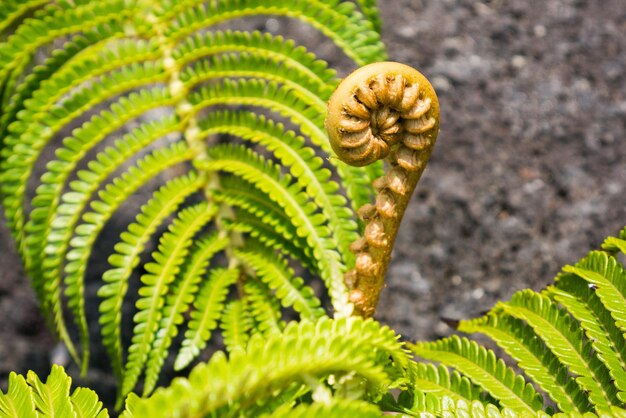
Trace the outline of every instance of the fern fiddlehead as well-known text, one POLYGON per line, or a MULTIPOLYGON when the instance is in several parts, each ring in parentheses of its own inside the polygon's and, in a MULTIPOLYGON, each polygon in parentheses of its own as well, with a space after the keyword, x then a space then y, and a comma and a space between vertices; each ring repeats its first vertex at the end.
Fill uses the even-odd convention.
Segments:
POLYGON ((367 317, 373 315, 383 283, 384 277, 400 222, 415 187, 430 157, 438 133, 439 121, 439 106, 434 90, 426 78, 416 70, 403 64, 391 62, 381 62, 362 67, 343 80, 329 100, 327 120, 325 124, 333 150, 342 161, 353 166, 364 166, 385 158, 389 166, 386 174, 373 182, 377 193, 375 204, 366 204, 359 209, 358 214, 365 223, 365 235, 354 242, 349 249, 356 254, 356 267, 345 274, 345 281, 350 290, 350 301, 355 305, 355 313, 367 317))

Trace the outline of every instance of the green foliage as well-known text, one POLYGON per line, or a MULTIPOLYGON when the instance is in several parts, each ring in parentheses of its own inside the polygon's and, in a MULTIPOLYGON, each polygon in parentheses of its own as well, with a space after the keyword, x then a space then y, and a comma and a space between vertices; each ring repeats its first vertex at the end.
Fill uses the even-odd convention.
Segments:
POLYGON ((335 402, 337 409, 334 414, 344 411, 361 411, 369 416, 381 416, 373 405, 368 406, 361 401, 347 403, 351 397, 358 396, 366 400, 377 401, 385 392, 399 383, 397 377, 408 364, 408 354, 393 332, 371 320, 365 321, 359 318, 332 320, 325 318, 315 323, 307 321, 289 324, 283 332, 270 332, 266 338, 256 333, 245 349, 232 350, 229 358, 222 352, 215 353, 208 363, 196 366, 188 378, 176 378, 170 387, 158 390, 147 400, 130 394, 123 417, 175 416, 260 416, 265 413, 269 416, 285 416, 293 406, 300 404, 295 410, 296 416, 319 416, 335 402), (313 406, 306 406, 311 399, 313 406))
MULTIPOLYGON (((157 389, 150 397, 140 398, 132 392, 127 398, 123 417, 177 416, 181 417, 244 416, 283 417, 367 416, 380 417, 385 413, 424 417, 567 417, 626 416, 623 400, 625 334, 609 310, 621 296, 615 291, 626 278, 614 254, 594 251, 573 266, 566 266, 553 285, 539 293, 528 290, 517 292, 509 302, 500 302, 483 317, 459 322, 458 330, 489 335, 515 361, 521 373, 509 367, 494 352, 464 337, 455 336, 435 342, 404 343, 396 333, 374 321, 355 317, 332 319, 325 316, 313 321, 290 322, 286 326, 275 314, 283 292, 272 292, 273 280, 248 280, 243 284, 247 297, 225 303, 227 286, 239 279, 242 270, 286 267, 277 259, 254 252, 254 246, 243 251, 241 270, 214 268, 208 281, 199 284, 198 278, 208 267, 208 257, 227 242, 214 235, 193 244, 191 260, 182 267, 185 278, 176 285, 180 290, 163 302, 170 307, 161 322, 165 324, 180 323, 178 304, 192 303, 182 289, 200 287, 196 311, 186 336, 185 364, 198 353, 209 336, 198 337, 200 329, 215 329, 220 319, 229 353, 216 352, 207 363, 196 365, 188 378, 176 378, 169 387, 157 389), (411 358, 409 349, 419 357, 438 362, 438 366, 411 358), (260 330, 250 336, 251 327, 260 330), (214 303, 219 309, 205 308, 214 303)), ((12 408, 23 408, 22 416, 52 408, 81 408, 95 416, 101 407, 94 393, 80 388, 69 398, 69 380, 57 366, 45 386, 31 372, 27 381, 13 373, 8 395, 0 398, 0 412, 11 415, 12 408)), ((168 233, 175 237, 206 220, 198 214, 215 215, 205 203, 183 210, 168 233)), ((166 324, 155 338, 163 348, 174 335, 166 324)), ((171 235, 164 235, 159 255, 167 251, 171 235)), ((185 248, 189 240, 175 239, 177 247, 185 248)), ((153 351, 149 358, 162 358, 162 351, 153 351)), ((297 291, 291 286, 284 295, 297 291)), ((148 273, 156 277, 161 269, 148 273)))
MULTIPOLYGON (((601 415, 624 405, 624 377, 626 373, 624 331, 621 320, 623 294, 621 290, 626 282, 626 274, 614 254, 594 251, 573 266, 565 266, 562 273, 557 276, 554 285, 539 293, 528 290, 517 292, 508 303, 499 303, 484 317, 460 322, 458 329, 465 332, 479 332, 488 335, 517 362, 518 367, 552 399, 561 411, 568 413, 583 413, 591 411, 601 415)), ((455 346, 458 336, 438 343, 419 343, 411 347, 417 354, 426 358, 435 359, 458 370, 479 385, 485 377, 484 373, 461 368, 465 365, 454 356, 432 355, 432 348, 455 346)), ((484 352, 475 350, 464 356, 475 362, 482 361, 484 352)), ((606 240, 618 246, 624 243, 623 239, 614 237, 606 240)), ((500 404, 507 406, 505 398, 490 391, 500 404)), ((505 383, 507 379, 500 378, 501 383, 505 383)))
POLYGON ((211 335, 222 330, 227 349, 245 346, 252 333, 266 334, 284 329, 284 313, 312 320, 331 314, 344 317, 351 312, 342 275, 355 264, 349 245, 362 233, 354 211, 375 196, 371 181, 381 174, 382 162, 362 170, 328 157, 331 151, 323 125, 327 101, 339 81, 334 70, 296 40, 257 31, 223 30, 231 22, 263 14, 299 20, 313 27, 358 65, 385 59, 377 7, 372 1, 302 0, 157 1, 136 0, 6 1, 0 6, 0 195, 6 218, 46 318, 85 374, 89 364, 89 331, 85 291, 88 280, 98 283, 100 337, 120 385, 118 404, 143 381, 143 395, 153 392, 170 351, 176 355, 175 370, 187 367, 202 353, 211 335), (103 234, 118 224, 123 231, 108 254, 96 254, 103 234), (136 300, 131 340, 124 340, 122 330, 129 300, 136 300), (100 279, 89 276, 91 261, 104 255, 110 266, 100 279), (331 306, 322 307, 319 283, 324 294, 331 294, 331 306))
MULTIPOLYGON (((316 29, 357 65, 385 59, 376 0, 281 0, 177 1, 114 0, 6 1, 0 6, 0 196, 7 221, 46 318, 85 373, 89 363, 89 338, 85 293, 87 273, 101 234, 120 220, 123 231, 108 255, 109 267, 98 281, 100 333, 119 384, 118 408, 125 404, 124 417, 185 416, 329 417, 397 415, 427 417, 626 416, 626 273, 617 258, 626 253, 626 228, 574 266, 566 266, 553 284, 540 292, 523 290, 479 318, 459 322, 458 331, 486 334, 517 363, 513 369, 492 350, 459 335, 434 342, 403 343, 394 332, 372 320, 351 317, 343 274, 356 263, 349 247, 363 232, 354 211, 374 198, 373 180, 381 174, 382 163, 355 169, 332 157, 323 124, 327 100, 339 81, 329 65, 295 41, 266 33, 222 30, 231 21, 262 14, 302 20, 316 29), (175 371, 191 366, 218 331, 226 347, 166 388, 155 389, 168 355, 173 354, 175 371), (136 299, 131 341, 122 338, 124 302, 136 299), (122 221, 129 207, 135 208, 130 221, 122 221), (143 398, 131 393, 143 382, 143 398), (321 303, 330 296, 330 311, 321 303)), ((7 394, 0 393, 0 417, 108 417, 94 392, 80 387, 70 394, 71 379, 56 365, 44 384, 32 371, 25 378, 11 373, 7 394)))
POLYGON ((70 394, 71 379, 60 366, 53 366, 50 374, 44 384, 34 372, 29 372, 25 378, 21 375, 12 372, 9 377, 9 386, 6 393, 0 392, 0 417, 27 418, 34 417, 77 417, 102 418, 109 417, 107 410, 103 408, 95 392, 85 388, 77 388, 70 394))

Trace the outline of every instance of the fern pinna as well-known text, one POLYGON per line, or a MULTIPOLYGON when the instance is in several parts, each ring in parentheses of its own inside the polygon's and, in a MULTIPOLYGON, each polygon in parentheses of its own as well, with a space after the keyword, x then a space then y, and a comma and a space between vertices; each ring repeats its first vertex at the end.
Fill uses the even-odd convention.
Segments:
POLYGON ((259 14, 296 18, 315 28, 358 66, 386 58, 379 34, 380 24, 376 7, 370 1, 315 0, 149 1, 143 0, 3 1, 0 10, 0 191, 5 215, 45 315, 84 372, 89 365, 89 333, 85 303, 87 271, 100 235, 128 200, 141 191, 149 194, 108 256, 109 269, 98 280, 100 335, 120 384, 120 403, 144 375, 143 394, 153 391, 166 357, 178 335, 182 336, 174 366, 177 370, 187 367, 204 349, 211 334, 221 329, 228 349, 245 344, 251 332, 283 329, 282 309, 293 310, 300 317, 312 320, 327 315, 312 287, 300 277, 318 277, 329 292, 335 317, 349 315, 352 309, 342 275, 356 264, 349 247, 361 232, 354 210, 373 199, 372 181, 381 173, 382 163, 357 169, 329 156, 331 149, 324 127, 326 102, 339 81, 334 70, 304 47, 277 34, 222 29, 231 21, 259 14), (124 300, 137 300, 133 317, 122 316, 124 300), (134 321, 131 341, 123 341, 122 323, 134 321), (137 292, 131 279, 134 271, 143 271, 137 292), (145 258, 154 241, 157 247, 145 258))

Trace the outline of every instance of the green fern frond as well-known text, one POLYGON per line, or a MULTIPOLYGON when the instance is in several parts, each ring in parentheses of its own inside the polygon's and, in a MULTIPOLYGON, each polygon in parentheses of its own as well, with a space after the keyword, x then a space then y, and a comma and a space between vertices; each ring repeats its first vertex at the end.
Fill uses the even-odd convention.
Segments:
POLYGON ((301 264, 314 274, 319 271, 317 265, 313 264, 315 261, 310 249, 306 245, 306 241, 298 236, 295 243, 277 232, 272 226, 265 223, 266 217, 258 218, 251 214, 241 211, 237 211, 237 221, 226 221, 223 226, 229 231, 244 234, 256 240, 268 248, 282 253, 290 257, 295 260, 299 260, 301 264))
POLYGON ((341 263, 338 252, 329 239, 330 231, 324 224, 325 220, 323 216, 315 214, 316 206, 311 203, 298 185, 293 183, 289 175, 281 176, 276 166, 251 150, 242 147, 230 146, 216 146, 209 150, 209 160, 198 163, 199 168, 211 171, 225 171, 239 176, 252 183, 283 209, 297 228, 298 235, 306 237, 320 268, 321 275, 325 282, 336 310, 340 313, 347 309, 347 291, 342 276, 345 271, 345 266, 341 263))
POLYGON ((540 387, 544 390, 563 412, 570 413, 575 412, 584 413, 591 410, 586 394, 569 374, 567 368, 545 345, 530 326, 523 321, 504 313, 490 313, 480 318, 460 322, 457 330, 468 333, 482 333, 490 337, 516 361, 518 366, 540 387))
MULTIPOLYGON (((148 358, 151 346, 158 338, 155 334, 159 332, 166 332, 158 326, 161 320, 166 313, 163 309, 166 295, 188 253, 193 238, 200 229, 204 226, 215 216, 217 209, 212 205, 201 203, 181 211, 169 228, 168 232, 164 233, 160 240, 158 250, 152 254, 153 261, 144 265, 147 273, 141 276, 141 281, 143 285, 139 290, 140 299, 135 303, 138 310, 133 319, 135 323, 131 345, 128 350, 128 358, 121 387, 121 400, 134 388, 148 358)), ((156 382, 155 370, 147 370, 151 379, 147 388, 156 382)))
POLYGON ((255 324, 253 328, 264 334, 272 332, 279 332, 286 326, 280 315, 281 311, 280 307, 280 303, 276 296, 273 295, 268 287, 261 282, 248 279, 244 286, 244 294, 247 306, 250 312, 250 317, 253 318, 255 324))
MULTIPOLYGON (((254 113, 215 112, 201 122, 202 135, 223 133, 237 136, 248 141, 262 145, 274 154, 284 168, 288 169, 293 177, 322 210, 326 217, 330 228, 335 231, 337 244, 341 250, 341 254, 347 257, 352 254, 348 249, 349 245, 357 239, 357 225, 354 221, 354 214, 347 206, 347 200, 338 194, 339 185, 331 179, 332 174, 330 170, 324 168, 322 159, 316 155, 315 151, 305 145, 305 139, 296 135, 291 131, 286 131, 281 124, 276 124, 262 116, 257 117, 254 113)), ((350 256, 346 262, 350 267, 354 262, 350 256)))
POLYGON ((0 391, 0 413, 3 418, 37 418, 34 401, 30 387, 22 375, 21 376, 13 372, 9 374, 8 385, 8 389, 6 394, 0 391))
POLYGON ((603 252, 594 251, 574 266, 564 266, 563 271, 574 274, 585 280, 592 285, 597 287, 596 293, 606 308, 611 312, 616 324, 624 334, 626 331, 626 273, 623 268, 615 258, 610 256, 603 252))
MULTIPOLYGON (((29 257, 34 260, 38 253, 43 255, 39 264, 33 263, 30 270, 36 285, 41 281, 47 283, 47 291, 43 291, 42 300, 45 308, 51 310, 57 319, 60 314, 60 300, 53 290, 58 288, 62 276, 63 258, 67 252, 75 228, 84 209, 104 180, 130 158, 134 153, 138 152, 155 140, 176 128, 176 123, 171 119, 168 123, 154 123, 137 130, 116 143, 114 147, 107 148, 98 154, 89 164, 89 170, 82 170, 77 173, 78 180, 70 182, 70 191, 61 195, 60 199, 56 196, 52 199, 55 201, 43 210, 34 209, 31 221, 28 225, 30 234, 26 239, 29 257), (56 206, 56 214, 50 211, 56 206), (60 200, 60 204, 55 203, 60 200)), ((139 166, 146 164, 140 159, 139 166)), ((61 192, 61 188, 57 186, 57 193, 61 192)), ((41 192, 37 197, 42 198, 41 192)), ((50 182, 49 187, 54 187, 50 182)))
POLYGON ((506 366, 502 359, 498 359, 493 351, 485 349, 473 341, 456 336, 434 342, 422 342, 408 345, 416 355, 429 360, 437 361, 447 366, 452 367, 458 370, 476 384, 480 386, 504 406, 518 412, 531 414, 542 408, 542 398, 534 389, 530 383, 526 383, 523 377, 517 374, 510 368, 506 366))
POLYGON ((274 254, 258 245, 254 246, 249 243, 247 247, 236 251, 237 257, 246 265, 253 269, 257 275, 269 288, 275 292, 277 298, 280 300, 283 307, 291 307, 300 314, 303 319, 314 320, 319 318, 325 314, 320 302, 311 288, 305 284, 302 278, 295 276, 293 270, 289 268, 286 261, 279 256, 274 254))
MULTIPOLYGON (((50 161, 47 165, 49 171, 42 176, 42 183, 37 189, 37 194, 33 200, 34 209, 25 230, 36 234, 46 225, 59 200, 62 188, 68 176, 85 154, 108 135, 121 127, 130 120, 153 108, 170 104, 172 100, 163 89, 156 88, 151 90, 143 90, 139 93, 133 93, 126 98, 121 98, 118 103, 111 106, 111 110, 102 112, 74 132, 74 136, 65 138, 63 142, 64 146, 56 151, 57 160, 50 161)), ((15 211, 11 224, 14 228, 20 228, 23 221, 22 207, 26 188, 26 183, 43 148, 56 132, 72 120, 106 97, 93 98, 92 94, 97 95, 98 91, 87 90, 55 109, 54 118, 48 118, 45 123, 33 123, 30 130, 26 131, 20 138, 3 168, 4 172, 1 179, 5 207, 15 211)), ((108 83, 99 87, 103 97, 112 92, 107 87, 114 89, 111 83, 124 90, 130 87, 124 84, 118 86, 111 78, 108 83)), ((37 259, 24 252, 28 269, 37 259)), ((22 233, 16 233, 19 245, 22 233)), ((32 275, 38 276, 36 269, 32 275)))
POLYGON ((265 195, 259 192, 254 185, 239 177, 231 176, 226 176, 221 179, 222 188, 212 191, 212 197, 218 202, 227 204, 235 209, 236 220, 224 220, 224 227, 232 231, 249 235, 269 248, 282 252, 299 261, 313 273, 318 273, 317 263, 304 238, 297 235, 297 229, 285 213, 265 195))
MULTIPOLYGON (((264 194, 259 192, 255 185, 240 177, 232 176, 225 176, 221 179, 222 187, 211 192, 216 201, 227 204, 236 209, 238 213, 242 212, 256 218, 265 226, 270 228, 281 236, 287 241, 291 242, 303 250, 307 248, 306 241, 299 237, 296 229, 285 212, 264 194)), ((243 217, 238 216, 235 218, 239 221, 247 219, 244 215, 243 217)), ((312 255, 309 262, 313 262, 312 255)))
POLYGON ((214 79, 239 77, 248 78, 261 78, 286 85, 293 90, 293 94, 311 104, 321 113, 325 111, 326 103, 324 99, 330 97, 332 90, 328 84, 323 84, 306 73, 300 72, 283 64, 279 59, 273 56, 258 56, 245 52, 237 54, 224 54, 201 61, 186 69, 181 75, 181 79, 185 84, 189 88, 214 79))
POLYGON ((383 414, 376 406, 363 401, 338 399, 333 399, 329 402, 325 403, 301 404, 295 407, 288 406, 277 410, 272 413, 261 415, 262 418, 343 418, 348 417, 371 418, 380 418, 383 414))
POLYGON ((245 348, 249 340, 251 330, 253 326, 253 321, 247 308, 247 300, 231 300, 226 306, 222 318, 221 325, 224 343, 228 352, 231 353, 239 349, 245 348))
POLYGON ((4 31, 16 21, 20 20, 25 15, 34 9, 46 3, 47 0, 30 0, 26 1, 4 0, 2 9, 0 9, 0 33, 4 31))
POLYGON ((248 32, 225 30, 217 30, 213 32, 199 33, 187 38, 182 42, 176 45, 172 55, 183 67, 200 58, 228 52, 247 53, 254 56, 272 58, 288 68, 294 69, 298 74, 302 74, 307 79, 312 80, 315 85, 324 86, 323 90, 332 89, 338 82, 335 71, 329 68, 327 62, 317 59, 315 55, 302 46, 298 46, 293 40, 287 39, 279 35, 274 35, 257 31, 248 32))
POLYGON ((155 386, 162 367, 173 339, 178 333, 178 327, 183 321, 183 315, 188 309, 190 304, 195 298, 202 277, 206 272, 209 261, 214 254, 228 247, 228 239, 224 236, 219 239, 216 233, 197 242, 190 252, 189 260, 184 266, 179 278, 177 277, 165 299, 165 303, 162 309, 163 315, 146 364, 146 377, 144 383, 144 394, 151 393, 155 386))
POLYGON ((612 237, 608 237, 603 243, 602 247, 605 251, 618 252, 618 251, 626 254, 626 232, 622 231, 620 234, 620 238, 612 237))
POLYGON ((102 409, 102 402, 99 402, 97 394, 93 391, 85 388, 79 387, 73 393, 70 400, 71 400, 76 418, 104 418, 108 417, 108 411, 102 409))
POLYGON ((63 416, 72 416, 72 407, 69 395, 71 380, 60 367, 54 367, 47 379, 45 384, 39 380, 38 376, 30 370, 27 375, 27 382, 32 390, 33 398, 36 410, 44 416, 52 416, 56 415, 63 416))
POLYGON ((571 315, 579 321, 599 358, 607 368, 616 386, 620 391, 617 395, 620 400, 626 401, 626 340, 616 324, 610 313, 604 306, 594 289, 590 288, 587 282, 574 275, 565 273, 557 277, 556 286, 547 287, 546 293, 566 308, 571 315))
POLYGON ((5 79, 8 73, 13 70, 20 61, 20 57, 29 56, 33 54, 37 48, 50 43, 58 38, 83 31, 86 28, 93 27, 115 21, 125 21, 137 13, 133 2, 117 0, 102 0, 97 2, 91 2, 71 8, 65 8, 61 10, 55 7, 46 7, 38 12, 35 19, 27 19, 21 23, 5 43, 0 44, 0 79, 5 79))
MULTIPOLYGON (((123 48, 116 48, 111 50, 102 48, 102 41, 122 31, 121 26, 108 25, 100 27, 96 30, 87 30, 83 33, 75 36, 52 54, 42 64, 35 67, 14 90, 10 92, 10 100, 3 108, 0 117, 0 145, 4 144, 8 126, 11 125, 11 134, 17 136, 24 132, 34 120, 41 120, 46 113, 38 113, 36 109, 42 110, 41 106, 52 106, 54 101, 47 99, 53 97, 60 98, 69 91, 67 85, 74 87, 89 78, 82 75, 89 74, 100 75, 105 72, 123 65, 125 59, 135 63, 137 55, 143 59, 148 59, 145 53, 138 51, 128 54, 124 53, 123 48), (87 50, 95 52, 94 57, 84 52, 87 50), (97 63, 93 61, 102 55, 102 59, 97 63), (85 71, 82 67, 88 67, 90 71, 85 71), (114 54, 120 49, 119 55, 114 54)), ((131 47, 141 47, 149 42, 130 42, 122 43, 131 47)), ((0 155, 4 158, 8 156, 5 150, 1 150, 0 155)))
POLYGON ((484 402, 486 397, 481 388, 475 385, 468 379, 455 371, 451 372, 443 365, 435 366, 430 363, 410 362, 407 372, 408 383, 405 389, 396 398, 389 393, 378 403, 382 410, 415 416, 420 416, 427 413, 438 415, 442 413, 442 399, 452 399, 456 401, 463 400, 469 402, 476 400, 484 402))
POLYGON ((136 218, 136 222, 129 225, 126 231, 121 234, 120 241, 115 247, 115 253, 109 257, 108 261, 112 268, 106 271, 102 278, 104 283, 98 291, 98 296, 102 299, 99 309, 102 340, 112 362, 112 368, 119 380, 122 375, 122 347, 121 336, 122 304, 128 288, 128 282, 133 269, 139 264, 140 256, 144 249, 146 244, 164 220, 173 213, 186 197, 197 191, 206 181, 192 171, 186 176, 178 177, 169 181, 154 193, 151 199, 141 207, 140 212, 136 218))
POLYGON ((380 33, 382 28, 382 23, 380 18, 379 9, 377 5, 377 0, 356 0, 356 1, 363 13, 372 23, 374 30, 380 33))
MULTIPOLYGON (((326 154, 330 155, 332 151, 323 126, 323 114, 314 109, 314 105, 294 96, 293 89, 260 79, 246 79, 235 82, 228 80, 209 86, 205 86, 190 95, 189 100, 196 112, 206 107, 220 105, 235 105, 258 106, 278 113, 300 127, 302 133, 308 136, 312 143, 326 154)), ((328 160, 337 170, 343 181, 343 184, 355 210, 363 205, 372 201, 373 195, 372 181, 381 175, 382 161, 369 166, 364 170, 350 166, 337 159, 328 160)))
POLYGON ((235 269, 213 269, 208 280, 205 280, 201 285, 192 310, 190 314, 191 318, 188 329, 185 333, 185 338, 182 343, 182 347, 176 358, 174 368, 176 370, 180 370, 186 367, 199 355, 200 351, 206 347, 206 343, 209 339, 212 331, 216 328, 224 310, 224 302, 227 296, 229 287, 236 282, 239 276, 239 271, 235 269))
POLYGON ((463 376, 456 371, 450 372, 444 365, 435 366, 430 363, 416 363, 409 370, 410 381, 416 391, 434 395, 440 398, 446 396, 456 400, 463 399, 469 401, 477 400, 481 399, 483 393, 481 388, 473 384, 468 378, 463 376))
MULTIPOLYGON (((186 325, 184 338, 176 358, 176 370, 188 366, 204 349, 213 330, 221 323, 225 344, 235 358, 247 358, 237 346, 261 353, 262 340, 279 347, 277 334, 291 340, 285 348, 311 342, 308 357, 329 349, 332 362, 316 376, 304 362, 295 383, 265 402, 245 404, 254 415, 273 412, 283 400, 305 415, 325 410, 325 405, 306 411, 305 403, 326 394, 379 399, 386 388, 404 388, 409 361, 395 334, 372 323, 318 323, 318 330, 286 328, 281 318, 285 307, 313 320, 326 315, 313 289, 289 265, 303 266, 314 280, 321 279, 330 293, 336 317, 352 313, 342 274, 356 263, 348 246, 361 234, 354 210, 375 197, 372 181, 382 175, 382 161, 366 168, 352 168, 336 159, 324 160, 332 152, 323 123, 327 99, 340 80, 328 64, 294 41, 268 34, 225 31, 215 27, 236 19, 262 14, 283 16, 303 21, 322 33, 358 64, 385 59, 375 4, 370 0, 233 0, 223 1, 63 0, 52 2, 6 0, 0 8, 0 195, 7 220, 43 310, 84 374, 89 363, 89 338, 85 299, 86 276, 97 241, 111 220, 136 192, 156 190, 118 240, 98 290, 102 341, 120 383, 118 402, 137 385, 144 372, 144 396, 153 391, 176 337, 186 325), (143 268, 130 348, 125 359, 122 343, 122 310, 134 271, 143 268), (142 255, 169 218, 173 218, 148 264, 140 267, 142 255), (237 137, 238 146, 212 144, 214 135, 237 137), (359 356, 350 344, 359 334, 369 351, 359 356), (77 330, 80 347, 69 336, 77 330)), ((49 387, 32 379, 22 384, 31 386, 33 407, 45 415, 56 407, 64 417, 95 415, 99 407, 93 393, 78 389, 71 398, 55 395, 69 392, 69 381, 52 380, 49 387)), ((378 412, 375 407, 338 402, 339 407, 378 412)))
POLYGON ((302 20, 319 30, 331 40, 359 65, 364 65, 371 62, 384 60, 386 55, 378 33, 373 30, 372 24, 357 11, 353 3, 334 0, 270 0, 236 0, 227 2, 212 3, 186 8, 168 23, 167 37, 178 41, 191 34, 202 29, 233 19, 256 15, 282 15, 302 20))
POLYGON ((95 418, 108 418, 108 411, 104 409, 96 393, 89 389, 78 388, 70 395, 71 378, 65 372, 61 366, 54 365, 44 384, 34 372, 28 372, 26 379, 22 376, 12 372, 9 377, 9 386, 7 394, 0 392, 0 416, 10 418, 60 417, 95 418))
POLYGON ((84 297, 83 292, 85 271, 95 240, 107 221, 127 198, 150 179, 168 168, 192 158, 193 154, 184 143, 173 143, 170 147, 157 149, 128 170, 99 192, 99 200, 95 200, 90 203, 90 210, 82 216, 83 222, 75 228, 75 235, 70 242, 71 249, 66 254, 67 263, 64 270, 66 275, 64 282, 66 286, 65 293, 68 298, 68 304, 78 324, 83 348, 83 371, 88 365, 88 339, 87 326, 84 309, 84 297))
POLYGON ((214 354, 209 363, 196 366, 187 379, 177 378, 168 389, 158 389, 149 399, 141 399, 131 394, 127 400, 127 409, 122 416, 127 417, 162 416, 174 416, 178 410, 199 416, 255 416, 255 411, 259 411, 286 392, 293 393, 294 388, 302 388, 301 395, 311 390, 308 382, 324 382, 330 375, 339 376, 348 373, 361 378, 370 397, 376 398, 391 381, 391 377, 385 370, 391 356, 397 364, 407 364, 408 358, 394 333, 373 321, 364 321, 359 318, 346 318, 338 320, 322 319, 315 324, 308 322, 289 324, 283 333, 270 333, 266 340, 257 334, 250 342, 246 350, 233 350, 229 359, 221 352, 214 354))
POLYGON ((419 415, 420 418, 433 418, 437 416, 448 418, 481 418, 485 417, 494 418, 502 418, 547 417, 550 415, 540 412, 534 414, 530 414, 522 412, 518 412, 508 408, 499 409, 495 404, 484 404, 478 401, 468 402, 464 400, 454 400, 448 397, 444 397, 437 400, 440 405, 440 412, 434 413, 424 413, 419 415))
POLYGON ((47 112, 68 95, 77 93, 78 88, 91 88, 84 84, 89 80, 100 81, 99 77, 111 72, 120 73, 128 66, 136 66, 144 61, 155 60, 159 57, 155 41, 148 40, 129 40, 121 39, 115 42, 104 43, 106 39, 116 37, 123 29, 118 25, 108 25, 73 37, 71 41, 64 44, 63 49, 57 50, 19 84, 1 120, 3 129, 11 122, 15 122, 11 127, 12 140, 26 131, 33 122, 43 120, 47 112))
MULTIPOLYGON (((27 129, 16 138, 9 136, 6 140, 6 146, 3 151, 5 156, 2 179, 3 205, 17 211, 9 221, 19 242, 21 238, 20 230, 23 220, 22 208, 25 194, 25 183, 31 175, 34 166, 44 147, 56 133, 73 120, 114 95, 155 81, 163 77, 163 73, 153 65, 133 67, 103 78, 100 82, 80 90, 62 103, 49 109, 45 121, 29 120, 27 129)), ((172 100, 163 89, 154 88, 141 91, 119 99, 118 103, 112 105, 111 110, 102 112, 76 132, 73 138, 65 138, 64 146, 70 150, 57 150, 57 156, 60 160, 58 168, 51 161, 47 166, 53 171, 59 171, 58 177, 63 175, 63 169, 72 168, 76 161, 71 158, 81 158, 87 151, 110 133, 118 129, 130 120, 153 108, 170 104, 172 100)), ((46 198, 36 198, 34 202, 41 200, 47 204, 46 198)), ((53 175, 43 176, 43 183, 53 175)), ((54 185, 63 184, 61 177, 54 185)))
POLYGON ((519 319, 525 320, 553 353, 577 376, 576 381, 588 392, 590 401, 600 410, 607 410, 612 405, 618 405, 619 401, 616 396, 617 390, 611 381, 610 374, 604 365, 593 353, 591 345, 578 323, 569 316, 566 311, 556 306, 548 297, 529 290, 525 290, 516 293, 508 303, 497 305, 496 310, 501 310, 519 319))

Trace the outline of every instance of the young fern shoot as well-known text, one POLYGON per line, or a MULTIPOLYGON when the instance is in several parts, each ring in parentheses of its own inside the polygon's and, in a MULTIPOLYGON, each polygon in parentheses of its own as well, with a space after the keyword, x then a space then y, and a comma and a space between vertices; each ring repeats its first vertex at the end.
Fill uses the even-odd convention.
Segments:
POLYGON ((352 243, 350 250, 356 254, 356 267, 345 274, 345 281, 350 291, 349 297, 354 306, 355 314, 367 317, 373 316, 384 282, 384 277, 400 223, 413 191, 423 172, 432 152, 439 129, 439 105, 434 89, 425 77, 415 69, 403 64, 392 62, 379 62, 362 67, 343 80, 329 100, 327 118, 325 124, 333 150, 342 161, 353 166, 366 166, 384 158, 389 165, 385 175, 374 181, 377 196, 374 204, 366 204, 358 210, 358 214, 365 224, 364 236, 352 243))

